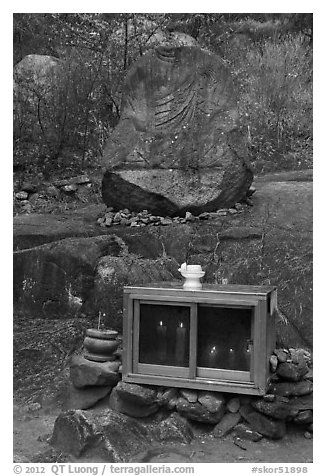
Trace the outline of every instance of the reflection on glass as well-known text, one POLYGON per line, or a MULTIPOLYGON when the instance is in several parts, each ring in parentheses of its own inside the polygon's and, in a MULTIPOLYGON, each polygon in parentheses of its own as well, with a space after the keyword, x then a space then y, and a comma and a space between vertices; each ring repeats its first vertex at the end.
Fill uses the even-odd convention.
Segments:
POLYGON ((182 306, 151 304, 140 304, 140 311, 139 353, 139 362, 142 363, 174 366, 189 367, 189 341, 190 309, 186 306, 182 306))
POLYGON ((200 305, 198 305, 198 366, 201 367, 248 371, 250 370, 251 352, 251 328, 252 310, 249 308, 234 308, 200 305))

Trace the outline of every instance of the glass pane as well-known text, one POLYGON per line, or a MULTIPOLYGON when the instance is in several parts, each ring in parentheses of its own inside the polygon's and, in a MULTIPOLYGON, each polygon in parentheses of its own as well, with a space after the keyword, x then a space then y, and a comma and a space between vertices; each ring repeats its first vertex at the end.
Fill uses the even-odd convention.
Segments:
POLYGON ((140 304, 140 324, 139 347, 139 362, 142 363, 174 366, 189 367, 189 337, 190 315, 190 308, 185 306, 150 304, 140 304))
POLYGON ((250 371, 251 347, 251 329, 252 309, 248 308, 240 308, 214 307, 198 305, 198 354, 197 361, 199 367, 203 367, 246 371, 250 371))

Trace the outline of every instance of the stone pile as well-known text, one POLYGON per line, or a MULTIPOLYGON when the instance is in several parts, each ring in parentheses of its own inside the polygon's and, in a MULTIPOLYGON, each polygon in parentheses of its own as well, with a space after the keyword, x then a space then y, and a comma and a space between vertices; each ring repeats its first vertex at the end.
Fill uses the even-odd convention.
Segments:
POLYGON ((149 386, 128 383, 121 381, 119 371, 121 360, 103 363, 91 362, 80 356, 74 356, 71 363, 70 372, 72 387, 68 408, 81 409, 91 408, 96 402, 107 397, 103 402, 112 410, 134 418, 143 418, 156 414, 159 410, 177 413, 188 421, 206 423, 214 426, 212 431, 216 438, 220 438, 232 432, 236 438, 257 441, 263 437, 278 439, 285 435, 287 423, 299 425, 303 430, 307 438, 311 438, 313 429, 312 366, 310 353, 302 349, 276 349, 270 359, 272 375, 267 394, 261 397, 245 396, 198 390, 149 386))
MULTIPOLYGON (((148 210, 144 210, 140 212, 132 212, 128 209, 125 209, 115 212, 112 207, 108 208, 103 217, 98 218, 97 223, 102 227, 109 227, 119 225, 134 227, 144 227, 149 225, 156 226, 167 226, 175 223, 179 223, 183 224, 188 223, 198 222, 229 215, 232 215, 244 212, 245 206, 243 203, 236 203, 234 207, 229 209, 225 208, 212 212, 205 212, 195 215, 188 211, 184 217, 170 217, 168 216, 164 217, 150 214, 148 210)), ((245 201, 248 205, 252 203, 249 198, 245 201)))
POLYGON ((270 359, 272 377, 267 393, 261 397, 195 390, 182 388, 172 388, 126 383, 121 380, 121 365, 119 349, 116 360, 102 363, 90 361, 79 355, 74 355, 70 364, 71 389, 67 407, 56 419, 50 444, 61 451, 76 457, 84 456, 103 458, 109 462, 127 462, 135 454, 149 449, 154 443, 190 443, 194 436, 193 428, 196 422, 208 424, 208 430, 217 440, 231 434, 235 445, 246 451, 247 441, 257 442, 263 438, 280 439, 285 435, 288 424, 294 424, 303 429, 305 438, 312 438, 313 427, 312 364, 310 353, 302 349, 276 349, 270 359))
POLYGON ((62 195, 71 196, 75 195, 84 188, 88 189, 92 187, 92 180, 86 175, 82 175, 76 176, 67 179, 57 180, 45 187, 41 187, 31 182, 26 182, 22 184, 14 195, 15 201, 21 212, 30 213, 33 211, 33 206, 37 200, 49 197, 57 199, 62 195))

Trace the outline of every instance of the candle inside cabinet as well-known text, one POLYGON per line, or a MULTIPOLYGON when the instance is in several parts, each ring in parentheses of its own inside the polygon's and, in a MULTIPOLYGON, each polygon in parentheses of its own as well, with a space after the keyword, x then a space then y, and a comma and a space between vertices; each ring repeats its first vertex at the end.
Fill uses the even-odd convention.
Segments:
POLYGON ((166 336, 167 332, 167 328, 164 324, 163 326, 163 321, 160 321, 158 326, 157 326, 158 346, 158 356, 159 360, 163 363, 166 359, 167 355, 167 341, 166 336))
POLYGON ((178 365, 183 364, 185 358, 186 346, 186 337, 187 331, 182 322, 180 322, 179 325, 176 330, 176 343, 175 352, 176 364, 178 365))
POLYGON ((217 368, 218 349, 219 348, 215 345, 208 347, 207 366, 210 368, 217 368))

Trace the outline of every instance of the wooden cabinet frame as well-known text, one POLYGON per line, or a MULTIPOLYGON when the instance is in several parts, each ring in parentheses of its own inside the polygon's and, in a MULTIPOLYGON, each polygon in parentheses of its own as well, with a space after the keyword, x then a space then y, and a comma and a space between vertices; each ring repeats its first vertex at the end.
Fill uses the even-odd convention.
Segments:
POLYGON ((272 286, 259 287, 255 286, 217 285, 204 285, 202 290, 184 290, 181 283, 169 283, 165 282, 146 286, 125 286, 124 291, 124 308, 123 331, 124 342, 123 359, 123 372, 122 377, 124 381, 134 383, 229 392, 246 394, 261 395, 265 393, 269 379, 269 358, 275 346, 275 325, 273 311, 276 301, 276 289, 272 286), (237 308, 241 309, 252 308, 251 332, 252 350, 249 371, 197 367, 198 305, 237 308), (139 363, 139 334, 140 304, 159 304, 164 306, 177 305, 188 307, 190 312, 189 345, 189 367, 184 367, 139 363))

